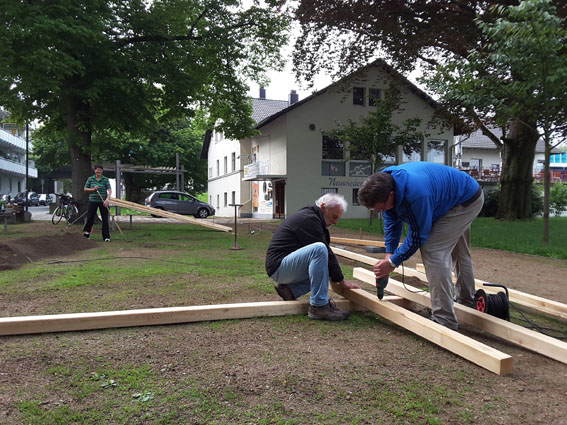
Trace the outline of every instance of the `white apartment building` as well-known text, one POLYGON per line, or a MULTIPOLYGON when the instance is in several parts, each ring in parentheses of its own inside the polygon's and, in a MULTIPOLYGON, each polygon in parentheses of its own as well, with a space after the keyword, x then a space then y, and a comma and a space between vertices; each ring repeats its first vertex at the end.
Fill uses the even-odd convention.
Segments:
MULTIPOLYGON (((9 114, 0 109, 0 194, 7 194, 13 197, 19 192, 26 191, 26 141, 25 130, 8 121, 9 114)), ((30 160, 28 163, 28 176, 35 179, 38 175, 34 162, 30 160)))

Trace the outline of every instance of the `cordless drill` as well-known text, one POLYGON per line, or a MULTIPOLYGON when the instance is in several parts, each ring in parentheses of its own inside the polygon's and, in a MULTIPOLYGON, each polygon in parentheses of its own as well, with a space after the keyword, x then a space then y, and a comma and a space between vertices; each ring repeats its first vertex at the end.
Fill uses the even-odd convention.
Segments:
POLYGON ((378 299, 383 299, 384 294, 384 290, 386 287, 388 283, 389 279, 389 275, 387 275, 380 278, 376 278, 376 282, 377 294, 378 299))

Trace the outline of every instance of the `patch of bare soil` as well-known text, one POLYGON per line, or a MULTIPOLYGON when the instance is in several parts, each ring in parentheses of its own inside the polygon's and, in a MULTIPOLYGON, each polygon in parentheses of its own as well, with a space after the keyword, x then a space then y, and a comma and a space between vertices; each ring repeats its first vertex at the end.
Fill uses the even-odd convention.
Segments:
POLYGON ((44 258, 70 255, 78 251, 89 249, 93 247, 93 242, 86 239, 79 234, 75 233, 65 233, 58 235, 49 235, 33 237, 28 237, 12 240, 7 240, 0 244, 0 270, 15 269, 26 263, 35 262, 44 258))

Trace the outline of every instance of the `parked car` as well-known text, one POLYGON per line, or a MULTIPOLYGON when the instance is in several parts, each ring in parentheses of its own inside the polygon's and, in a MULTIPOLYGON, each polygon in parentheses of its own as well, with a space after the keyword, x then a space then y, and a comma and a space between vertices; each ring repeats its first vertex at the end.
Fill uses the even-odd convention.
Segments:
POLYGON ((187 215, 192 215, 198 218, 204 218, 215 214, 215 210, 210 204, 200 201, 191 195, 183 192, 173 191, 156 191, 145 199, 145 205, 151 207, 165 210, 166 211, 187 215))
POLYGON ((39 206, 39 195, 35 192, 28 192, 27 201, 26 198, 26 192, 18 192, 14 198, 14 203, 15 201, 18 205, 25 206, 39 206))
POLYGON ((56 202, 56 198, 54 194, 40 194, 39 197, 39 205, 47 206, 51 203, 55 203, 56 202))

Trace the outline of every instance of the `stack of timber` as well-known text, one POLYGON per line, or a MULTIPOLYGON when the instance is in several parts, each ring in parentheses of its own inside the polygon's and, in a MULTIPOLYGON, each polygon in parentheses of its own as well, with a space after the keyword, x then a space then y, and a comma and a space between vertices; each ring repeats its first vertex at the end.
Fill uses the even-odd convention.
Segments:
POLYGON ((226 232, 233 232, 230 227, 212 223, 210 223, 203 219, 199 220, 195 218, 170 212, 155 208, 146 206, 132 202, 110 197, 110 204, 121 207, 127 208, 141 212, 149 213, 157 216, 174 219, 184 222, 226 232))
MULTIPOLYGON (((455 303, 455 311, 459 321, 475 327, 508 341, 563 363, 567 363, 567 343, 520 326, 461 305, 455 303)), ((428 293, 390 278, 386 291, 427 307, 431 307, 430 297, 428 293)), ((542 306, 538 307, 538 303, 526 302, 531 307, 545 313, 555 313, 555 316, 562 317, 567 310, 567 305, 537 297, 542 306), (553 308, 548 307, 552 304, 553 308)), ((375 264, 378 259, 360 254, 333 247, 335 254, 371 265, 375 264)), ((355 278, 375 287, 375 276, 373 272, 362 268, 355 268, 352 274, 355 278)), ((425 275, 412 269, 398 267, 395 272, 418 277, 426 282, 425 275)), ((518 304, 532 296, 524 294, 519 299, 518 304)), ((356 302, 346 290, 343 296, 356 302)), ((512 302, 512 293, 509 298, 512 302)))
POLYGON ((379 301, 375 294, 371 294, 361 289, 349 289, 341 292, 337 284, 331 281, 332 289, 347 299, 356 303, 402 327, 496 374, 503 375, 512 373, 512 357, 491 347, 443 326, 413 312, 390 302, 379 301))
MULTIPOLYGON (((559 302, 532 295, 512 289, 508 289, 509 295, 509 301, 522 306, 527 307, 552 316, 565 320, 567 320, 567 305, 559 302)), ((379 260, 376 258, 353 252, 339 248, 332 247, 333 252, 337 255, 364 263, 372 266, 379 260)), ((424 282, 427 282, 427 278, 424 272, 418 269, 424 270, 422 265, 417 264, 416 269, 405 267, 398 267, 393 271, 399 274, 407 276, 416 277, 424 282)), ((487 282, 475 278, 476 289, 482 289, 487 293, 495 293, 501 291, 501 288, 495 287, 486 287, 482 285, 487 282)))

